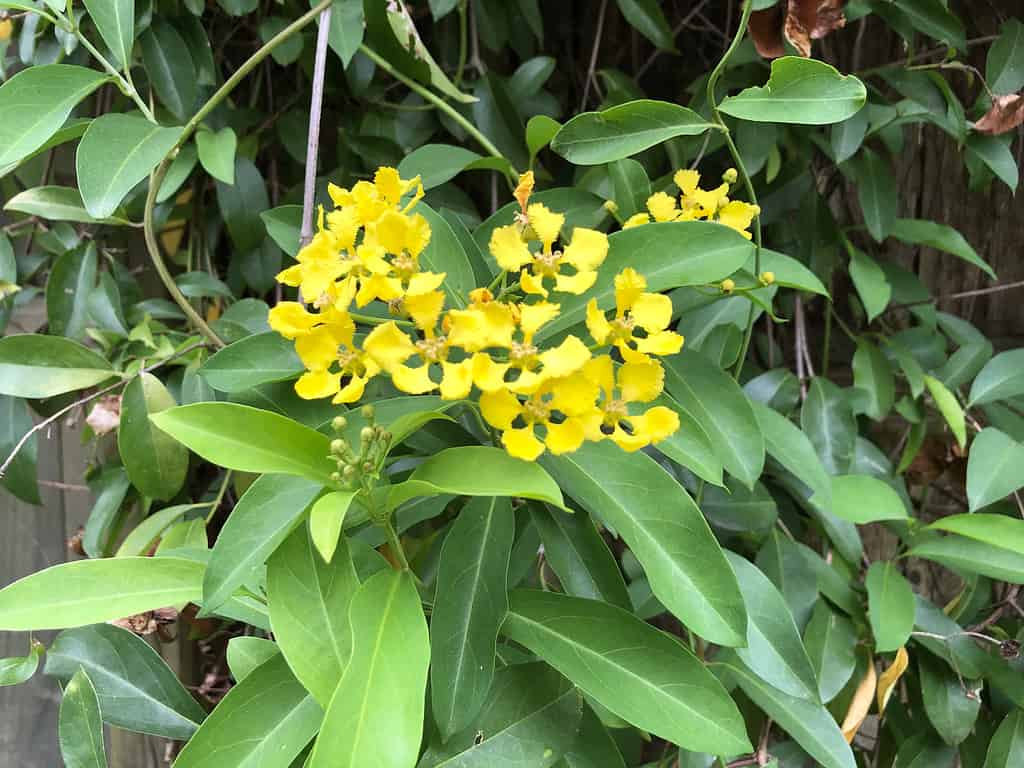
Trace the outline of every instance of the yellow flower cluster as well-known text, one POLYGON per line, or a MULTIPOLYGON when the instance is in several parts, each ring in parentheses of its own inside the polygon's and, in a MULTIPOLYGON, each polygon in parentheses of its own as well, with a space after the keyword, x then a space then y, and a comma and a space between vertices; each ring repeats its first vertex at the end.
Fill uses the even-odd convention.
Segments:
POLYGON ((510 454, 531 461, 546 450, 559 454, 576 450, 586 441, 610 440, 630 452, 668 437, 679 428, 678 414, 665 406, 637 407, 660 396, 665 372, 656 357, 678 353, 684 338, 668 329, 672 308, 667 296, 647 291, 645 279, 629 267, 614 278, 616 307, 611 317, 591 298, 585 316, 591 344, 572 334, 546 347, 536 338, 561 313, 559 295, 586 293, 594 284, 609 247, 606 234, 577 226, 565 243, 560 242, 566 216, 531 201, 533 174, 524 173, 515 194, 520 208, 513 223, 494 230, 488 247, 500 270, 500 295, 485 287, 471 291, 462 307, 445 308, 444 274, 420 270, 419 257, 430 241, 430 225, 415 209, 424 192, 419 179, 403 180, 393 168, 380 168, 372 181, 360 181, 350 189, 328 188, 336 209, 320 216, 317 235, 299 252, 296 264, 277 275, 280 282, 299 289, 301 300, 280 302, 269 312, 272 329, 292 340, 306 370, 295 385, 302 398, 332 397, 335 404, 359 401, 370 378, 386 374, 398 390, 415 395, 438 391, 445 400, 465 399, 478 390, 480 412, 510 454), (353 310, 381 301, 393 319, 358 318, 374 327, 359 344, 353 310), (613 349, 622 362, 612 361, 613 349))
POLYGON ((678 199, 665 192, 658 192, 650 196, 646 202, 647 212, 641 212, 632 216, 623 224, 623 228, 629 228, 652 222, 703 220, 718 222, 739 232, 749 240, 752 236, 748 230, 754 218, 760 211, 759 207, 739 200, 729 200, 730 185, 736 182, 737 172, 730 168, 723 176, 722 183, 714 189, 706 190, 700 187, 700 173, 691 169, 680 169, 674 175, 672 179, 681 192, 678 199))

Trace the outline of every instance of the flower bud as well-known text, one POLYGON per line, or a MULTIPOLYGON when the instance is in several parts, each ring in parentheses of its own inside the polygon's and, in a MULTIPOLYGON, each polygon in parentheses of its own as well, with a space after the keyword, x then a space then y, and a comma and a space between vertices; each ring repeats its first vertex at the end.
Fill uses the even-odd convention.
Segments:
POLYGON ((735 288, 735 283, 731 278, 726 278, 721 282, 720 287, 723 293, 731 293, 735 288))
POLYGON ((374 418, 375 414, 375 410, 373 406, 368 404, 369 405, 364 405, 361 409, 361 415, 367 420, 372 422, 374 418))
POLYGON ((330 447, 333 454, 343 454, 348 447, 348 443, 344 439, 338 438, 331 441, 330 447))
POLYGON ((332 482, 340 482, 342 479, 342 474, 336 471, 331 473, 330 478, 332 482))
POLYGON ((365 461, 362 466, 363 471, 367 473, 373 472, 375 467, 371 461, 365 461))
POLYGON ((608 211, 613 214, 618 213, 618 207, 617 203, 613 200, 607 200, 603 203, 603 207, 608 211))
POLYGON ((360 438, 363 443, 368 443, 373 439, 375 435, 375 431, 373 427, 366 426, 361 429, 360 434, 360 438))
POLYGON ((332 428, 336 431, 340 431, 344 429, 347 425, 347 418, 343 416, 336 416, 332 421, 332 428))
POLYGON ((357 472, 356 466, 350 464, 345 466, 342 472, 343 479, 349 480, 353 478, 357 472))
POLYGON ((722 178, 724 182, 729 184, 733 184, 737 181, 738 177, 738 171, 734 168, 729 168, 723 173, 722 178))
POLYGON ((775 277, 774 272, 770 271, 766 271, 761 274, 759 279, 762 285, 767 286, 772 285, 775 281, 775 277))
POLYGON ((389 443, 392 439, 393 435, 390 431, 384 430, 380 435, 381 440, 385 443, 389 443))

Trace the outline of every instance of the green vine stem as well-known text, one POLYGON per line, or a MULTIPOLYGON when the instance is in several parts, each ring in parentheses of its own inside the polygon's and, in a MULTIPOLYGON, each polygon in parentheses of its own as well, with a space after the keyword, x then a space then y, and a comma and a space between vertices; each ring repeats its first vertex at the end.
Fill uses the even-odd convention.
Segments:
MULTIPOLYGON (((88 52, 100 63, 102 67, 116 79, 119 90, 133 101, 148 121, 155 124, 157 123, 154 115, 135 87, 130 75, 124 76, 102 55, 82 33, 79 27, 75 24, 73 31, 79 41, 88 52)), ((128 65, 126 63, 126 74, 128 65)))
MULTIPOLYGON (((707 100, 711 108, 713 121, 720 129, 739 175, 741 176, 751 204, 758 205, 757 197, 749 174, 746 169, 740 154, 719 111, 715 95, 715 89, 729 59, 741 42, 746 32, 753 6, 753 0, 745 0, 740 21, 735 35, 730 45, 709 76, 707 86, 707 100)), ((751 302, 740 352, 733 373, 733 379, 739 379, 752 339, 757 305, 751 302)), ((755 276, 759 276, 761 272, 761 253, 763 244, 761 220, 759 212, 754 219, 755 262, 754 266, 755 276)))
POLYGON ((177 142, 151 174, 149 188, 144 210, 143 226, 147 251, 162 282, 172 298, 202 335, 217 347, 224 347, 225 343, 204 320, 177 287, 162 256, 155 232, 153 218, 156 196, 173 157, 198 128, 201 123, 234 89, 257 66, 279 45, 313 21, 332 4, 333 0, 323 0, 268 41, 238 68, 186 124, 177 142))

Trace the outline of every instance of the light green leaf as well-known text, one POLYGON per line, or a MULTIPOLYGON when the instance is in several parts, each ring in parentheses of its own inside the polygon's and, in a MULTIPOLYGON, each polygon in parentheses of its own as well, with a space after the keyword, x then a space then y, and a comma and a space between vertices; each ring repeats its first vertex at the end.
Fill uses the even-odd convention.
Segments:
POLYGON ((148 373, 142 373, 126 386, 122 400, 118 445, 122 461, 133 484, 140 492, 154 499, 166 500, 175 496, 184 483, 188 468, 188 451, 182 444, 154 426, 152 417, 176 407, 174 398, 156 377, 148 373))
POLYGON ((889 484, 875 477, 858 474, 833 476, 832 481, 832 503, 830 511, 842 519, 858 524, 864 524, 886 520, 898 520, 907 518, 907 511, 901 498, 889 484))
POLYGON ((942 530, 984 543, 993 547, 1024 556, 1024 520, 997 514, 988 514, 980 513, 954 515, 942 518, 929 525, 929 529, 942 530))
POLYGON ((26 576, 0 590, 0 629, 11 631, 28 631, 73 627, 116 619, 158 608, 198 601, 204 567, 200 563, 177 558, 128 557, 112 559, 92 559, 59 564, 26 576))
MULTIPOLYGON (((81 667, 86 670, 95 688, 103 720, 111 725, 142 733, 183 740, 191 736, 206 715, 205 711, 184 687, 156 650, 140 637, 129 631, 112 625, 102 623, 61 632, 47 652, 46 674, 68 681, 81 667)), ((107 584, 108 595, 116 594, 118 587, 107 584)), ((124 580, 119 586, 132 583, 124 580)), ((166 558, 147 558, 158 561, 166 558)))
POLYGON ((205 170, 216 179, 230 185, 235 183, 235 157, 238 143, 236 133, 229 127, 225 127, 216 132, 209 130, 200 130, 195 137, 199 160, 205 170))
POLYGON ((392 487, 388 497, 388 506, 393 509, 408 500, 417 496, 447 493, 472 496, 514 496, 539 500, 564 508, 564 503, 561 492, 553 480, 538 464, 514 458, 501 449, 481 446, 466 446, 445 449, 429 458, 417 467, 408 480, 392 487), (466 472, 466 467, 473 467, 473 472, 466 472))
POLYGON ((1018 756, 1024 752, 1024 710, 1017 708, 1008 714, 1003 720, 989 744, 983 768, 1012 768, 1018 756))
POLYGON ((966 426, 964 412, 955 395, 934 377, 926 375, 923 380, 937 408, 949 426, 960 447, 964 448, 966 444, 966 426))
POLYGON ((135 4, 134 0, 84 0, 84 4, 102 39, 113 56, 113 64, 119 69, 124 69, 131 61, 131 56, 134 40, 135 4))
POLYGON ((46 300, 50 334, 79 340, 83 338, 88 320, 88 297, 96 284, 97 252, 95 244, 90 242, 71 249, 55 260, 46 285, 46 300))
POLYGON ((771 408, 756 402, 750 402, 765 439, 767 452, 786 469, 812 490, 814 502, 828 508, 831 503, 831 481, 810 440, 795 424, 771 408))
POLYGON ((856 114, 866 102, 866 90, 862 82, 852 75, 843 76, 833 67, 819 60, 790 56, 772 60, 770 77, 765 86, 747 88, 735 96, 725 98, 719 106, 720 111, 737 118, 759 122, 820 125, 841 122, 856 114))
POLYGON ((826 601, 818 600, 804 633, 804 644, 817 678, 820 701, 829 703, 843 690, 856 668, 856 656, 857 634, 853 623, 844 616, 830 608, 826 601))
POLYGON ((541 461, 570 496, 595 516, 606 522, 623 538, 644 568, 655 596, 686 625, 708 640, 723 645, 739 645, 746 641, 746 617, 742 597, 736 578, 700 512, 684 489, 652 459, 643 453, 624 453, 609 441, 586 444, 576 452, 559 456, 543 456, 541 461))
POLYGON ((288 536, 321 489, 321 484, 300 478, 283 475, 266 475, 257 479, 242 495, 216 539, 202 586, 204 609, 212 612, 228 600, 237 587, 252 580, 269 557, 288 536))
MULTIPOLYGON (((774 284, 781 286, 809 292, 828 297, 828 291, 817 276, 807 267, 796 259, 785 254, 768 249, 761 249, 761 271, 771 271, 774 275, 774 284)), ((745 266, 748 271, 754 274, 754 261, 752 257, 745 266)))
POLYGON ((116 465, 108 465, 89 478, 88 485, 95 499, 83 532, 81 541, 82 547, 89 557, 98 558, 108 556, 112 537, 118 532, 121 522, 121 511, 124 500, 131 484, 124 467, 116 465))
POLYGON ((969 406, 974 406, 995 401, 1008 399, 1024 393, 1024 349, 1015 349, 998 354, 990 360, 975 378, 970 391, 969 406))
POLYGON ((841 390, 829 380, 817 377, 812 380, 801 410, 801 427, 814 447, 826 470, 831 476, 848 473, 852 464, 857 434, 857 425, 851 409, 841 390))
POLYGON ((612 107, 603 111, 582 113, 565 123, 551 141, 551 150, 577 165, 596 165, 610 162, 631 156, 674 137, 699 135, 715 127, 692 110, 669 102, 641 99, 612 107))
POLYGON ((1004 433, 992 427, 986 427, 973 439, 968 457, 966 487, 970 511, 972 512, 1002 499, 1024 486, 1024 476, 1018 471, 1024 464, 1024 445, 1015 441, 1004 433))
POLYGON ((352 598, 360 584, 346 541, 342 539, 331 562, 326 564, 316 552, 306 526, 299 525, 270 558, 267 569, 267 594, 272 628, 280 649, 297 678, 324 708, 329 704, 351 654, 352 629, 349 623, 349 609, 352 598))
POLYGON ((862 251, 850 246, 848 249, 851 255, 849 270, 850 275, 866 313, 869 323, 884 311, 890 301, 892 293, 892 288, 887 279, 884 272, 878 265, 876 261, 862 251))
POLYGON ((261 384, 294 378, 305 369, 294 350, 295 344, 273 331, 245 337, 219 350, 204 363, 198 372, 215 390, 232 393, 245 391, 261 384))
POLYGON ((622 219, 627 219, 635 213, 646 210, 646 202, 651 194, 651 186, 645 169, 639 162, 626 158, 608 164, 607 169, 609 179, 612 185, 613 195, 613 201, 618 207, 618 216, 622 219))
POLYGON ((977 253, 958 231, 952 227, 932 221, 917 219, 896 219, 890 231, 890 235, 904 242, 928 247, 951 254, 981 269, 992 278, 996 280, 996 273, 977 253))
POLYGON ((259 637, 251 636, 234 636, 228 642, 226 652, 226 658, 231 675, 235 678, 236 684, 240 682, 255 670, 274 657, 280 654, 280 650, 274 641, 259 637))
POLYGON ((664 359, 666 389, 701 425, 707 433, 718 458, 730 473, 750 488, 762 472, 765 456, 765 440, 749 400, 733 379, 724 371, 701 354, 684 348, 680 353, 664 359))
POLYGON ((207 460, 228 468, 247 472, 292 474, 327 483, 336 466, 330 458, 330 441, 325 435, 279 414, 233 403, 204 402, 173 408, 150 416, 156 426, 207 460))
POLYGON ((33 640, 28 657, 15 657, 0 659, 0 687, 5 686, 18 685, 30 680, 37 670, 45 648, 40 642, 33 640))
POLYGON ((194 144, 187 144, 179 149, 167 170, 156 197, 156 203, 162 203, 174 196, 191 173, 198 161, 197 151, 194 144))
POLYGON ((986 541, 959 535, 951 535, 938 538, 931 538, 916 545, 905 554, 909 557, 919 557, 935 561, 948 567, 968 573, 975 573, 995 579, 1017 584, 1024 583, 1024 553, 1011 549, 991 544, 986 541))
POLYGON ((7 210, 32 215, 52 221, 65 221, 89 224, 101 224, 124 225, 129 223, 126 219, 112 216, 98 220, 88 213, 79 191, 75 188, 49 185, 28 189, 10 198, 3 207, 7 210))
POLYGON ((352 655, 326 713, 309 764, 309 768, 365 768, 370 765, 413 766, 417 759, 422 735, 425 692, 430 654, 428 629, 411 573, 386 570, 373 575, 355 593, 349 613, 352 630, 352 655), (387 734, 387 760, 381 756, 381 734, 387 734))
POLYGON ((478 153, 457 146, 441 144, 427 144, 419 147, 404 157, 398 167, 401 177, 409 179, 420 175, 425 189, 431 189, 453 179, 471 163, 482 158, 478 153))
POLYGON ((869 567, 866 579, 870 621, 875 640, 875 651, 881 653, 893 652, 906 644, 914 627, 915 609, 915 597, 910 585, 891 562, 875 562, 869 567))
POLYGON ((311 539, 316 549, 325 562, 330 563, 332 559, 339 540, 346 514, 356 494, 356 491, 340 491, 328 493, 322 496, 314 503, 310 511, 309 523, 311 539))
POLYGON ((204 504, 186 504, 167 507, 151 514, 140 523, 127 535, 115 554, 115 557, 140 556, 146 555, 166 529, 191 510, 209 507, 204 504))
POLYGON ((818 683, 798 630, 787 605, 781 594, 763 573, 743 557, 727 551, 726 556, 737 577, 743 595, 748 617, 745 647, 736 648, 736 653, 761 679, 792 696, 818 702, 818 683))
POLYGON ((71 112, 79 102, 112 77, 104 73, 83 67, 63 64, 51 64, 28 67, 17 73, 0 86, 0 114, 4 115, 0 130, 0 167, 22 160, 40 147, 64 125, 71 112))
POLYGON ((231 689, 184 747, 174 762, 175 768, 259 768, 263 766, 288 766, 299 755, 316 733, 322 718, 322 709, 291 673, 283 657, 275 656, 257 668, 231 689))
POLYGON ((105 751, 103 727, 96 691, 84 667, 79 669, 65 687, 58 714, 58 739, 65 768, 107 768, 105 751))
POLYGON ((477 497, 464 507, 445 539, 441 550, 433 612, 430 625, 432 711, 444 742, 468 726, 484 706, 493 679, 496 640, 507 610, 507 572, 515 531, 515 523, 508 498, 477 497))
POLYGON ((540 150, 549 145, 552 140, 562 127, 561 123, 546 115, 535 115, 528 120, 526 127, 526 141, 528 150, 530 154, 531 164, 540 150))
POLYGON ((741 716, 726 691, 702 663, 675 639, 620 609, 605 603, 541 591, 517 590, 510 594, 510 609, 502 630, 505 635, 534 652, 609 710, 634 725, 689 750, 719 754, 734 754, 751 751, 741 716))

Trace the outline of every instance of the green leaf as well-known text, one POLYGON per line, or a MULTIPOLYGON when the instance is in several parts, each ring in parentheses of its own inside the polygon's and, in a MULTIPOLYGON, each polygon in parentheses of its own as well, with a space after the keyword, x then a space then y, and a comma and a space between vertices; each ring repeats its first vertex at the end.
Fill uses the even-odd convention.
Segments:
POLYGON ((402 178, 412 178, 420 175, 425 189, 431 189, 453 179, 469 165, 482 157, 479 154, 458 146, 439 144, 427 144, 419 147, 404 157, 397 168, 402 178))
POLYGON ((746 641, 746 617, 742 597, 736 578, 699 510, 685 490, 651 458, 642 453, 624 453, 609 441, 588 443, 574 453, 558 456, 544 456, 541 461, 567 493, 591 513, 611 526, 625 541, 643 566, 655 596, 688 627, 709 641, 724 645, 739 645, 746 641))
POLYGON ((564 757, 564 768, 626 768, 626 763, 622 756, 619 745, 601 720, 590 707, 585 707, 579 733, 574 743, 564 757))
POLYGON ((1024 553, 985 541, 958 535, 950 535, 939 538, 933 538, 920 542, 905 554, 909 557, 919 557, 935 561, 948 567, 968 573, 974 573, 1012 583, 1024 583, 1024 553))
POLYGON ((973 729, 979 713, 981 700, 979 696, 970 690, 973 686, 969 683, 964 683, 947 667, 927 655, 919 655, 918 663, 922 697, 927 717, 940 736, 947 744, 954 746, 964 741, 970 734, 973 729))
POLYGON ((125 225, 130 223, 121 217, 110 217, 99 220, 90 215, 86 209, 79 191, 75 188, 49 185, 28 189, 10 198, 4 206, 4 210, 27 214, 53 221, 65 221, 89 224, 102 224, 125 225))
POLYGON ((657 0, 617 0, 619 10, 628 22, 632 26, 658 48, 667 51, 674 51, 674 35, 657 0))
MULTIPOLYGON (((346 70, 363 41, 365 29, 363 0, 337 0, 332 4, 331 22, 328 41, 331 48, 338 56, 346 70)), ((315 5, 314 0, 310 0, 310 8, 315 5)))
MULTIPOLYGON (((781 286, 809 292, 828 297, 829 293, 818 277, 798 260, 785 254, 768 249, 761 249, 761 271, 772 271, 775 277, 774 284, 781 286)), ((751 274, 755 274, 754 260, 752 257, 745 266, 751 274)))
POLYGON ((1007 142, 1001 137, 971 133, 964 142, 968 152, 968 160, 972 157, 976 158, 986 165, 992 172, 1008 186, 1011 192, 1015 192, 1019 184, 1019 170, 1014 156, 1007 142))
MULTIPOLYGON (((270 52, 275 63, 283 67, 289 66, 297 61, 301 55, 304 47, 304 37, 300 34, 294 34, 275 45, 270 52)), ((272 40, 279 34, 288 27, 290 20, 280 16, 267 16, 262 19, 259 26, 260 37, 264 44, 272 40)), ((233 176, 233 161, 234 151, 231 155, 230 172, 233 176)), ((333 23, 329 31, 334 32, 333 23)), ((332 18, 334 9, 332 6, 332 18)))
POLYGON ((875 562, 869 567, 866 579, 870 622, 875 639, 875 649, 879 654, 895 651, 906 644, 914 627, 915 611, 915 597, 910 585, 891 562, 875 562))
POLYGON ((65 768, 107 768, 104 740, 103 725, 96 691, 85 669, 80 667, 65 687, 58 714, 58 739, 65 768))
POLYGON ((349 605, 360 584, 346 542, 342 538, 332 561, 326 564, 316 552, 306 526, 299 525, 270 558, 267 569, 267 594, 272 628, 280 649, 297 678, 324 708, 329 704, 350 656, 352 639, 349 621, 349 605))
MULTIPOLYGON (((181 684, 163 659, 146 641, 127 630, 102 623, 61 632, 47 652, 46 674, 68 681, 79 669, 85 669, 95 688, 103 721, 112 725, 142 733, 147 733, 172 739, 188 739, 207 715, 204 710, 181 684)), ((107 585, 108 595, 114 595, 119 587, 133 583, 126 580, 117 585, 107 585)), ((162 560, 166 558, 147 558, 151 560, 162 560)))
POLYGON ((771 408, 756 402, 751 402, 758 423, 764 436, 768 453, 786 469, 812 490, 814 502, 828 508, 831 503, 831 481, 809 438, 792 422, 771 408))
POLYGON ((112 78, 105 73, 84 67, 62 64, 25 67, 0 86, 0 114, 5 115, 0 130, 0 167, 22 160, 39 148, 64 125, 74 107, 83 99, 112 78))
MULTIPOLYGON (((18 498, 27 503, 37 505, 41 504, 37 478, 37 463, 38 445, 36 437, 32 437, 24 445, 0 478, 0 484, 18 498)), ((33 426, 33 418, 25 400, 0 394, 0 454, 6 459, 20 440, 33 426)))
POLYGON ((897 4, 901 12, 909 18, 914 28, 923 33, 954 48, 962 49, 966 48, 966 40, 963 25, 957 16, 952 13, 941 0, 900 0, 897 4))
POLYGON ((1003 515, 978 513, 954 515, 942 518, 929 525, 929 529, 947 531, 1013 553, 1024 556, 1024 521, 1003 515))
POLYGON ((852 75, 843 76, 833 67, 819 60, 788 56, 772 60, 770 77, 765 86, 747 88, 735 96, 728 97, 718 106, 721 112, 740 119, 760 122, 819 125, 842 122, 857 113, 866 102, 866 90, 862 82, 852 75))
POLYGON ((516 590, 510 594, 510 609, 502 630, 505 635, 534 652, 605 707, 632 724, 687 749, 716 754, 735 754, 751 751, 741 716, 723 687, 699 660, 674 638, 618 608, 601 602, 540 591, 516 590))
POLYGON ((558 121, 546 115, 535 115, 528 120, 526 127, 526 142, 532 164, 540 150, 549 145, 562 126, 558 121))
POLYGON ((651 405, 662 405, 676 411, 680 417, 680 427, 675 433, 660 441, 655 447, 660 453, 686 468, 705 481, 718 486, 723 486, 723 467, 721 461, 716 454, 707 431, 675 400, 664 393, 653 401, 651 405))
POLYGON ((221 768, 255 768, 259 766, 288 766, 299 755, 316 733, 322 718, 322 709, 291 673, 283 657, 275 656, 257 668, 231 689, 184 747, 174 762, 175 768, 208 768, 215 765, 221 768))
POLYGON ((891 172, 889 162, 868 148, 862 148, 855 165, 858 197, 866 227, 875 241, 880 243, 892 231, 898 207, 898 187, 891 172))
POLYGON ((618 563, 586 511, 578 510, 573 515, 551 510, 543 505, 530 505, 531 518, 540 534, 546 562, 556 574, 563 589, 570 595, 603 601, 626 610, 632 609, 628 591, 618 563))
POLYGON ((1004 433, 992 427, 986 427, 972 441, 968 459, 966 486, 970 512, 972 512, 1002 499, 1024 486, 1024 477, 1018 470, 1024 463, 1024 445, 1015 441, 1004 433))
POLYGON ((408 572, 384 570, 369 578, 358 590, 352 600, 349 616, 352 628, 352 655, 326 713, 308 768, 364 768, 369 765, 413 766, 417 760, 423 729, 424 703, 430 653, 428 630, 412 575, 408 572), (382 763, 380 735, 387 734, 387 759, 382 763))
POLYGON ((856 412, 865 414, 877 421, 884 419, 892 409, 895 399, 895 383, 893 373, 888 360, 879 348, 864 340, 859 340, 852 364, 853 368, 855 393, 862 396, 856 412))
POLYGON ((156 17, 150 26, 139 37, 143 63, 157 97, 177 120, 184 121, 191 115, 198 95, 197 75, 190 51, 181 35, 169 21, 156 17))
POLYGON ((869 109, 861 109, 844 121, 836 123, 832 126, 830 133, 830 141, 834 162, 838 165, 852 158, 861 147, 869 125, 869 109))
POLYGON ((261 247, 266 237, 266 230, 260 214, 270 207, 264 180, 259 170, 252 160, 243 155, 235 155, 235 182, 231 186, 220 181, 216 182, 217 200, 231 241, 240 252, 249 253, 261 247))
POLYGON ((817 377, 812 380, 801 410, 801 428, 808 437, 829 475, 845 474, 849 471, 853 460, 857 430, 855 418, 841 390, 829 380, 817 377))
POLYGON ((28 657, 16 657, 0 659, 0 687, 5 686, 18 685, 27 681, 33 677, 38 667, 46 647, 37 641, 32 643, 28 657))
POLYGON ((467 296, 476 286, 473 270, 468 258, 452 228, 442 216, 421 201, 413 211, 424 216, 431 228, 430 242, 418 257, 419 268, 447 274, 442 289, 447 294, 449 307, 463 308, 467 306, 467 296))
POLYGON ((237 684, 258 668, 271 659, 280 654, 280 650, 274 641, 263 638, 251 636, 234 636, 227 643, 226 658, 229 669, 237 684))
POLYGON ((199 371, 200 375, 216 390, 229 393, 242 392, 264 383, 293 379, 305 369, 294 350, 294 343, 272 331, 245 337, 218 351, 203 364, 199 371))
POLYGON ((294 258, 300 249, 300 233, 302 209, 301 205, 285 205, 260 212, 260 217, 264 224, 268 235, 285 253, 294 258))
POLYGON ((157 204, 162 203, 174 196, 191 173, 198 161, 197 151, 194 144, 188 144, 179 149, 171 163, 160 186, 156 199, 157 204))
POLYGON ((227 468, 248 472, 293 474, 326 483, 336 467, 330 457, 330 441, 326 436, 293 420, 275 413, 237 404, 205 402, 173 408, 150 416, 156 426, 207 460, 227 468))
POLYGON ((134 40, 135 4, 134 0, 84 0, 84 4, 103 41, 113 56, 112 64, 119 69, 124 69, 126 64, 130 64, 134 40))
MULTIPOLYGON (((76 155, 76 165, 79 188, 87 211, 94 218, 103 219, 112 215, 125 197, 173 148, 184 130, 179 127, 163 127, 153 124, 138 114, 111 113, 100 116, 92 121, 79 144, 76 155)), ((200 156, 202 156, 202 144, 200 140, 200 156)))
POLYGON ((608 175, 612 184, 613 194, 613 200, 618 208, 618 214, 621 219, 627 219, 634 214, 646 210, 646 200, 650 197, 651 187, 646 171, 640 163, 631 159, 622 159, 608 164, 608 175))
POLYGON ((300 478, 283 475, 266 475, 259 478, 243 493, 217 537, 203 581, 202 588, 204 608, 209 611, 215 610, 228 600, 237 587, 254 579, 268 558, 288 536, 321 489, 321 484, 300 478))
POLYGON ((164 432, 154 427, 153 417, 177 406, 173 397, 156 377, 148 373, 142 373, 126 386, 122 400, 120 426, 118 432, 118 446, 122 461, 134 486, 143 494, 155 499, 167 500, 176 495, 184 483, 188 468, 188 451, 184 446, 164 432))
POLYGON ((784 730, 812 757, 824 768, 857 768, 853 754, 832 714, 820 704, 791 696, 761 681, 738 661, 730 660, 727 667, 746 695, 784 730))
POLYGON ((1015 762, 1024 749, 1024 710, 1017 708, 1010 712, 1003 720, 989 744, 983 768, 1013 768, 1015 762))
POLYGON ((158 608, 191 602, 199 600, 203 568, 201 563, 170 557, 152 558, 127 558, 83 560, 55 565, 24 577, 0 590, 0 629, 11 631, 28 631, 73 627, 116 619, 158 608))
POLYGON ((932 221, 917 219, 896 219, 890 231, 890 235, 904 242, 928 247, 951 254, 977 267, 996 280, 996 273, 977 253, 957 230, 949 226, 932 221))
POLYGON ((1011 398, 1024 393, 1024 349, 1015 349, 998 354, 987 363, 974 380, 970 392, 969 405, 973 406, 1011 398))
POLYGON ((1018 92, 1024 85, 1024 24, 1018 18, 1010 18, 1001 25, 999 36, 987 50, 985 77, 989 87, 995 94, 1008 94, 1018 92))
POLYGON ((700 135, 714 126, 692 110, 669 102, 641 99, 612 107, 599 112, 588 112, 577 115, 563 125, 551 142, 551 150, 577 165, 597 165, 625 158, 675 137, 700 135))
POLYGON ((97 254, 95 244, 89 243, 67 251, 55 261, 47 282, 46 291, 47 312, 50 334, 80 339, 84 336, 87 319, 87 299, 96 282, 97 254))
POLYGON ((857 474, 832 476, 832 504, 829 511, 843 519, 858 524, 865 524, 878 521, 907 519, 908 515, 902 499, 890 485, 882 480, 872 476, 857 474))
POLYGON ((445 449, 429 458, 417 467, 408 480, 392 487, 388 499, 388 506, 393 509, 408 500, 417 496, 449 493, 457 495, 480 496, 514 496, 542 501, 564 508, 564 503, 561 492, 553 480, 538 464, 514 458, 501 449, 481 446, 466 446, 445 449), (473 467, 473 472, 466 473, 466 467, 473 467))
POLYGON ((200 130, 196 135, 196 143, 199 160, 205 170, 216 179, 226 184, 231 185, 235 183, 235 159, 238 141, 235 132, 229 127, 225 127, 216 132, 209 130, 200 130))
POLYGON ((781 594, 763 573, 743 557, 727 551, 726 556, 737 577, 746 607, 748 619, 747 623, 746 646, 736 649, 736 653, 761 679, 792 696, 818 702, 818 683, 794 620, 781 594))
POLYGON ((120 513, 125 498, 130 486, 130 480, 124 468, 116 465, 106 467, 89 479, 89 487, 96 498, 85 526, 81 541, 82 547, 90 558, 99 558, 108 555, 113 536, 117 533, 121 522, 120 513))
POLYGON ((829 703, 843 690, 856 668, 856 656, 857 634, 853 623, 841 614, 831 609, 826 601, 818 600, 804 633, 804 644, 818 682, 818 691, 821 702, 829 703))
POLYGON ((136 556, 142 556, 148 553, 152 547, 165 531, 185 514, 191 510, 209 507, 204 504, 185 504, 167 507, 151 514, 135 527, 125 538, 115 553, 115 557, 136 556))
POLYGON ((875 260, 860 250, 850 246, 848 249, 851 255, 849 270, 850 275, 866 313, 869 323, 881 314, 888 305, 892 295, 892 288, 887 279, 884 272, 875 260))
POLYGON ((730 473, 750 489, 762 472, 765 455, 765 441, 750 401, 731 376, 701 354, 684 348, 680 353, 664 359, 666 389, 701 425, 707 433, 717 456, 730 473))
POLYGON ((964 448, 966 444, 966 426, 964 412, 955 395, 934 377, 925 375, 924 380, 925 384, 937 408, 949 426, 960 447, 964 448))
POLYGON ((488 695, 494 674, 495 649, 499 630, 507 612, 507 572, 515 531, 515 526, 509 499, 493 497, 476 497, 464 507, 445 539, 441 550, 433 612, 430 627, 431 651, 431 691, 432 711, 444 742, 468 726, 480 711, 488 695))
POLYGON ((309 517, 310 535, 315 548, 325 562, 330 563, 336 549, 347 512, 357 492, 353 491, 339 491, 326 494, 318 499, 311 508, 309 517))

